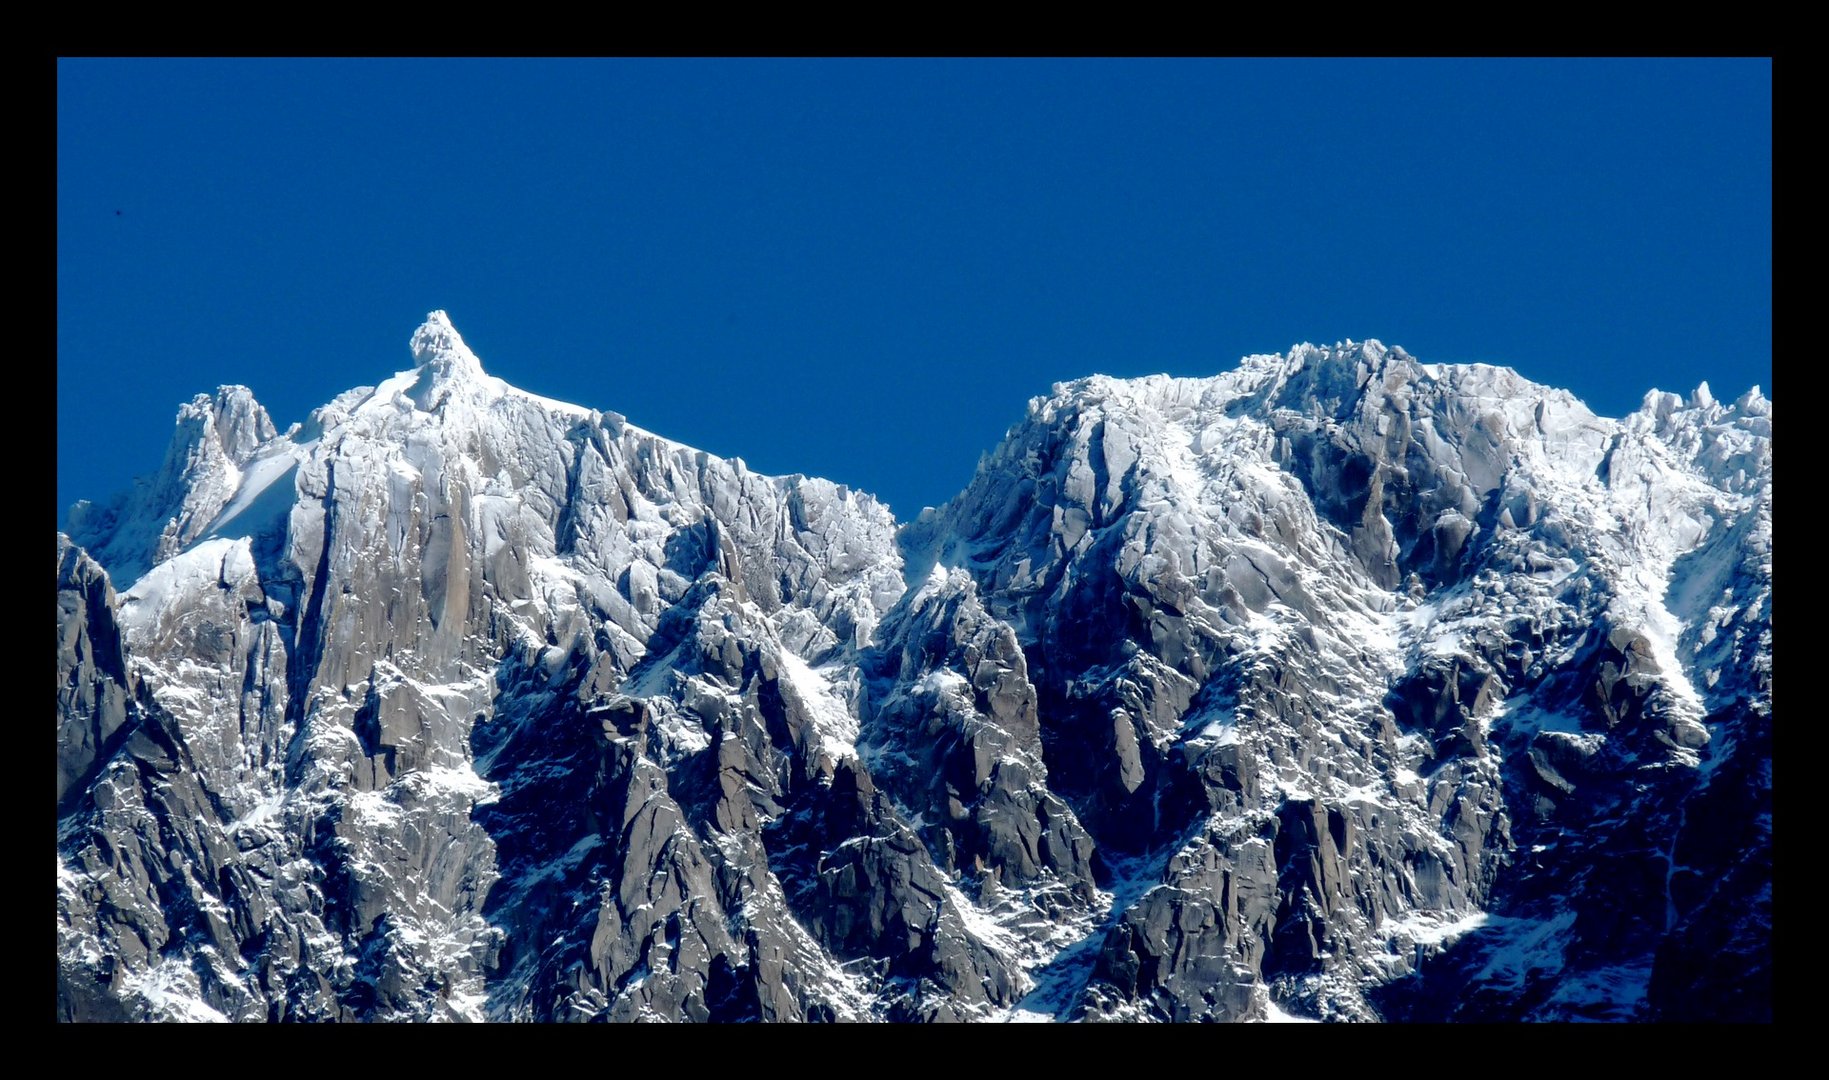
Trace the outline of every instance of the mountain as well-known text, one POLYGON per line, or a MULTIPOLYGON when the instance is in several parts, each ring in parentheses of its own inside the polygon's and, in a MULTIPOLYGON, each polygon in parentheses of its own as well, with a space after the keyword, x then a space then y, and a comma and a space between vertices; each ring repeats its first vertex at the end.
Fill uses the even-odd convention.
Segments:
POLYGON ((870 495, 816 478, 764 476, 599 412, 527 394, 488 375, 442 312, 413 334, 414 368, 337 398, 282 434, 244 387, 187 403, 160 471, 105 506, 77 505, 58 539, 58 1018, 68 1020, 1763 1020, 1771 1017, 1771 402, 1655 393, 1622 421, 1499 367, 1430 365, 1373 341, 1253 357, 1216 378, 1079 379, 1035 400, 958 497, 902 526, 870 495))

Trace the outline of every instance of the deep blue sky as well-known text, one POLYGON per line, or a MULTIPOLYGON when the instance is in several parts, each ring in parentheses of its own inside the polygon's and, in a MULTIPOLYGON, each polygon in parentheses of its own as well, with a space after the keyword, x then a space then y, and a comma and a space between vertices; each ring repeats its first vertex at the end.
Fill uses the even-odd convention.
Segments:
POLYGON ((1297 342, 1376 337, 1429 361, 1489 361, 1573 390, 1603 415, 1629 412, 1651 385, 1686 391, 1705 378, 1723 398, 1759 382, 1771 393, 1771 81, 1768 61, 703 61, 73 61, 58 66, 58 510, 157 468, 177 403, 226 381, 250 384, 282 428, 333 395, 409 365, 406 339, 428 309, 444 307, 492 372, 537 393, 622 412, 637 424, 768 471, 820 474, 881 494, 903 518, 956 492, 1032 396, 1084 373, 1206 375, 1297 342))

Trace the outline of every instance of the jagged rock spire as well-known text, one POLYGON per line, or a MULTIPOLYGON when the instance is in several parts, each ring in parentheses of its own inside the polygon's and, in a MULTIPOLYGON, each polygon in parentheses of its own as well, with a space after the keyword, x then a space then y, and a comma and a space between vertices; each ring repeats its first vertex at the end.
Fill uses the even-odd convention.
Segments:
POLYGON ((416 366, 444 377, 485 374, 481 361, 467 345, 445 311, 441 309, 428 313, 425 321, 413 334, 411 344, 416 366))

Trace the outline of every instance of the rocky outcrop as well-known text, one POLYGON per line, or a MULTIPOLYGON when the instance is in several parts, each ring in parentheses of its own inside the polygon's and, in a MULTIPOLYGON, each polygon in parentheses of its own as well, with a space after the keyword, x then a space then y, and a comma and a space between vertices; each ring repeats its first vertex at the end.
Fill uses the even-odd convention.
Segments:
POLYGON ((136 714, 136 681, 127 669, 125 647, 116 612, 116 599, 111 583, 102 568, 60 532, 58 536, 58 756, 57 797, 60 810, 74 790, 80 792, 100 765, 112 757, 127 729, 130 718, 136 714))
POLYGON ((1215 379, 1081 380, 1036 400, 960 496, 903 528, 870 496, 809 477, 770 477, 642 431, 619 416, 532 397, 490 376, 440 313, 413 336, 413 368, 335 399, 282 435, 241 387, 187 405, 161 473, 103 509, 79 507, 59 543, 59 1014, 63 1019, 793 1021, 1417 1019, 1760 1019, 1770 1017, 1770 402, 1656 395, 1622 422, 1498 368, 1431 366, 1372 342, 1253 358, 1215 379))

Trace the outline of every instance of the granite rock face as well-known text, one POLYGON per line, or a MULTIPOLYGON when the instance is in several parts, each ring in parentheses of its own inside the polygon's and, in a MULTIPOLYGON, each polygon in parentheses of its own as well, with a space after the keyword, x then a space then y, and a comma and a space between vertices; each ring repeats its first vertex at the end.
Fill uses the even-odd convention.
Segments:
POLYGON ((1079 380, 1036 400, 959 497, 901 527, 872 497, 816 478, 763 476, 598 412, 529 395, 489 376, 440 312, 413 335, 414 368, 337 398, 282 434, 243 387, 188 403, 160 472, 102 508, 79 503, 58 541, 59 1019, 718 1021, 1769 1019, 1771 1012, 1771 403, 1658 394, 1621 422, 1500 368, 1427 365, 1373 342, 1255 357, 1213 379, 1079 380))

